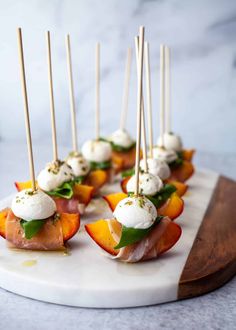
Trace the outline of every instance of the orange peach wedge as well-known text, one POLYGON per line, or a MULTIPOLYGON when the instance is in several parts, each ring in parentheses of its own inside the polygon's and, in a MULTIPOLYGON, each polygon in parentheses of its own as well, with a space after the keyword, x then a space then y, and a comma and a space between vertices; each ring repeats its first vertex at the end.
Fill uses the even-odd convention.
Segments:
POLYGON ((73 187, 73 189, 74 197, 78 198, 79 202, 86 205, 87 206, 91 200, 92 197, 94 193, 95 188, 91 186, 79 184, 75 184, 73 187))
MULTIPOLYGON (((79 202, 83 204, 88 205, 93 195, 95 188, 91 186, 79 184, 74 184, 73 188, 74 196, 75 197, 79 200, 79 202)), ((24 189, 27 189, 32 188, 32 184, 31 181, 28 181, 24 182, 15 182, 15 185, 18 191, 20 191, 24 189)))
MULTIPOLYGON (((183 199, 179 197, 176 193, 173 193, 163 206, 161 206, 157 211, 159 215, 167 216, 172 220, 176 219, 183 211, 184 207, 184 203, 183 199)), ((127 194, 123 193, 124 192, 120 192, 118 193, 110 194, 102 197, 104 198, 104 199, 108 204, 112 212, 114 211, 118 203, 122 200, 127 197, 127 194)))
POLYGON ((85 181, 86 184, 90 186, 94 187, 94 193, 96 193, 108 180, 108 175, 106 171, 102 170, 94 170, 89 173, 85 181))
MULTIPOLYGON (((166 183, 168 183, 176 187, 176 192, 181 198, 184 195, 188 188, 188 187, 185 183, 174 180, 168 180, 170 179, 166 180, 166 183)), ((125 177, 121 182, 121 187, 123 192, 126 193, 127 193, 127 184, 130 178, 131 177, 125 177)))
MULTIPOLYGON (((119 157, 122 161, 122 170, 129 169, 133 167, 135 163, 135 161, 136 147, 133 147, 132 149, 126 152, 124 152, 112 151, 112 159, 118 158, 119 157)), ((140 153, 141 155, 141 152, 140 153)))
POLYGON ((176 192, 180 198, 181 197, 186 193, 186 192, 188 188, 188 184, 187 186, 186 184, 182 182, 176 181, 167 180, 166 182, 169 184, 173 185, 177 189, 176 192))
POLYGON ((195 150, 193 149, 185 149, 182 151, 183 157, 183 159, 187 161, 190 161, 191 162, 193 157, 195 153, 195 150))
MULTIPOLYGON (((114 240, 113 236, 111 235, 110 228, 112 228, 112 231, 116 233, 119 237, 121 230, 121 225, 114 219, 110 220, 110 227, 107 220, 102 219, 92 223, 85 225, 85 228, 90 237, 94 240, 94 242, 111 255, 115 256, 119 253, 119 249, 114 249, 118 242, 114 240)), ((156 245, 156 249, 158 252, 158 256, 170 249, 178 240, 181 234, 181 228, 177 223, 170 222, 168 226, 160 238, 156 245)))
POLYGON ((177 168, 172 170, 171 172, 171 176, 170 176, 169 180, 174 181, 184 182, 190 178, 193 175, 194 171, 194 167, 192 163, 184 160, 182 165, 177 168))
MULTIPOLYGON (((63 237, 64 242, 65 242, 71 238, 76 234, 79 229, 80 225, 80 215, 78 214, 61 213, 60 215, 60 219, 57 221, 60 221, 62 229, 63 237)), ((0 212, 0 234, 4 239, 6 236, 6 224, 8 212, 11 210, 8 207, 0 212)))
POLYGON ((157 210, 159 215, 166 216, 167 216, 172 220, 173 220, 180 216, 183 211, 184 207, 184 203, 183 199, 178 196, 177 193, 173 193, 163 206, 162 206, 158 209, 157 210))
MULTIPOLYGON (((29 181, 21 182, 15 182, 16 189, 19 191, 26 189, 28 189, 32 188, 32 183, 29 179, 29 181)), ((37 186, 37 181, 36 184, 37 186)))

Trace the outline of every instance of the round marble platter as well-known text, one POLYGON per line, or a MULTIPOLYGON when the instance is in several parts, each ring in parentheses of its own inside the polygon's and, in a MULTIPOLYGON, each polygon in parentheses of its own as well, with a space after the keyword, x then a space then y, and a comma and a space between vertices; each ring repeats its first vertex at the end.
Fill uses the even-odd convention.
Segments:
MULTIPOLYGON (((57 304, 85 307, 108 308, 115 308, 141 306, 162 303, 178 299, 180 278, 190 251, 219 177, 216 173, 204 170, 196 173, 189 181, 189 190, 184 197, 185 203, 184 211, 177 221, 181 226, 183 231, 181 239, 171 250, 156 260, 132 264, 123 263, 109 258, 91 239, 84 230, 85 217, 87 222, 102 218, 109 218, 112 214, 103 199, 94 199, 90 204, 86 213, 82 218, 82 224, 79 233, 71 240, 69 249, 65 252, 39 252, 18 250, 8 248, 4 239, 0 239, 0 287, 12 292, 31 298, 57 304)), ((12 196, 0 201, 0 209, 9 206, 12 196)), ((120 190, 118 183, 112 186, 106 187, 104 193, 120 190)))

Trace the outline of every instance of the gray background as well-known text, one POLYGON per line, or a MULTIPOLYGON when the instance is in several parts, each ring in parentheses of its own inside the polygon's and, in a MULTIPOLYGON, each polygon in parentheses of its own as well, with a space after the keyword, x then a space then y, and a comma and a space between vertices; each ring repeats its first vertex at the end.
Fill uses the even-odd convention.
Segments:
MULTIPOLYGON (((59 141, 60 145, 71 146, 68 85, 65 57, 65 34, 69 32, 71 36, 79 136, 80 143, 94 134, 94 50, 96 40, 101 42, 101 60, 102 72, 101 95, 101 134, 106 135, 117 128, 121 108, 126 50, 128 46, 134 46, 134 37, 137 33, 140 24, 146 25, 146 36, 150 43, 151 50, 152 84, 155 138, 158 134, 157 114, 159 109, 159 45, 162 41, 172 47, 172 100, 173 130, 181 134, 187 147, 193 146, 199 150, 228 155, 235 152, 236 132, 236 44, 235 40, 236 30, 236 2, 232 0, 171 0, 167 1, 133 0, 77 0, 10 0, 6 1, 0 0, 0 135, 4 141, 25 141, 22 100, 19 78, 16 35, 16 27, 21 26, 23 30, 29 98, 34 142, 50 142, 49 104, 46 57, 45 30, 51 30, 55 96, 59 141)), ((128 127, 132 134, 135 134, 134 116, 136 109, 136 79, 135 66, 133 61, 128 127)))

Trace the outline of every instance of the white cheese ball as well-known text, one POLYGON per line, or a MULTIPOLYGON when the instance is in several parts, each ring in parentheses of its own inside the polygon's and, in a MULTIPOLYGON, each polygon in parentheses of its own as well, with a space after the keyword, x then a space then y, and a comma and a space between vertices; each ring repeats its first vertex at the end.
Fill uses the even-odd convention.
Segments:
POLYGON ((41 190, 37 190, 34 192, 30 189, 25 189, 16 194, 15 198, 13 199, 11 207, 12 211, 16 217, 20 218, 27 221, 35 220, 39 220, 46 219, 53 215, 56 211, 56 204, 53 199, 41 190))
MULTIPOLYGON (((157 192, 159 192, 163 186, 163 182, 162 181, 159 177, 154 175, 150 173, 145 173, 141 174, 140 172, 139 179, 139 192, 144 195, 154 196, 157 192)), ((127 192, 134 192, 135 190, 136 181, 136 177, 135 175, 131 177, 127 184, 127 192)))
POLYGON ((164 148, 156 146, 156 147, 153 148, 153 152, 154 158, 156 158, 169 164, 177 159, 178 157, 177 153, 173 150, 168 150, 164 148))
MULTIPOLYGON (((147 159, 148 167, 148 172, 154 175, 159 177, 163 180, 165 180, 170 176, 171 172, 169 167, 167 163, 164 161, 157 159, 153 158, 149 158, 147 159)), ((140 167, 143 171, 144 169, 144 162, 143 158, 140 162, 140 167)))
MULTIPOLYGON (((180 136, 177 135, 173 133, 165 133, 164 136, 164 147, 168 150, 173 150, 177 152, 181 151, 183 148, 182 140, 181 140, 180 136)), ((158 144, 159 146, 161 142, 161 138, 159 138, 158 140, 158 144)))
POLYGON ((115 144, 122 147, 127 148, 131 147, 133 145, 134 141, 131 137, 126 130, 124 130, 118 129, 120 130, 116 130, 108 139, 115 144))
POLYGON ((47 191, 51 191, 57 188, 63 184, 65 182, 72 180, 74 177, 73 172, 70 166, 64 162, 62 162, 56 161, 58 162, 49 163, 39 174, 37 178, 38 185, 42 190, 47 191))
POLYGON ((69 156, 66 162, 72 169, 73 173, 75 177, 83 176, 87 175, 90 170, 90 165, 88 161, 80 154, 77 155, 69 156))
POLYGON ((105 141, 102 141, 90 140, 86 142, 85 142, 83 146, 82 147, 82 153, 85 158, 86 159, 91 162, 103 162, 111 160, 112 153, 112 149, 110 143, 105 141))
POLYGON ((113 214, 117 221, 123 225, 130 228, 143 229, 149 228, 155 221, 157 217, 157 212, 156 208, 152 202, 143 196, 136 197, 132 196, 133 197, 128 197, 120 201, 116 207, 113 214))

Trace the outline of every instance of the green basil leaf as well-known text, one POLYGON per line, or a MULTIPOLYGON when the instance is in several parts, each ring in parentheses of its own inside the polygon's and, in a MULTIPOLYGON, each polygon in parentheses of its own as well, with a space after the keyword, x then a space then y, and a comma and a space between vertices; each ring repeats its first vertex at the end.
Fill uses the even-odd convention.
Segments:
POLYGON ((122 175, 122 178, 130 177, 134 175, 135 173, 135 169, 133 168, 131 169, 129 169, 125 171, 123 171, 121 175, 122 175))
POLYGON ((178 153, 177 151, 178 158, 184 160, 183 153, 183 151, 179 151, 178 153))
POLYGON ((122 231, 120 241, 116 247, 115 245, 115 249, 119 249, 128 245, 130 245, 136 243, 140 241, 146 236, 148 235, 153 228, 155 226, 160 222, 163 217, 162 216, 158 216, 153 224, 153 225, 146 229, 140 229, 130 228, 122 225, 122 231))
POLYGON ((111 161, 109 160, 110 161, 98 162, 90 162, 90 164, 91 170, 104 169, 112 168, 111 167, 111 161))
POLYGON ((136 143, 137 142, 132 143, 129 147, 124 147, 120 145, 115 144, 114 142, 110 142, 111 144, 112 150, 118 152, 128 152, 135 147, 136 143))
POLYGON ((22 219, 20 222, 20 224, 24 231, 26 239, 30 239, 36 235, 41 229, 45 223, 45 220, 36 220, 26 221, 22 219))
POLYGON ((171 169, 175 169, 179 167, 183 164, 183 158, 179 158, 181 157, 178 155, 178 158, 169 164, 168 164, 171 169))
POLYGON ((80 184, 82 184, 85 178, 85 176, 77 176, 79 177, 75 177, 75 180, 74 178, 73 183, 80 184))
POLYGON ((100 137, 99 140, 102 141, 110 143, 113 151, 122 152, 127 152, 134 148, 136 146, 136 142, 134 142, 128 147, 124 147, 120 145, 115 144, 114 142, 104 138, 100 137))
POLYGON ((51 191, 50 191, 46 193, 52 196, 61 197, 67 199, 68 199, 72 198, 73 194, 73 181, 71 182, 66 182, 64 183, 59 187, 51 191))
POLYGON ((147 196, 147 197, 156 207, 157 208, 161 207, 170 197, 176 190, 176 187, 173 185, 169 184, 165 184, 164 186, 156 195, 152 196, 147 196))

